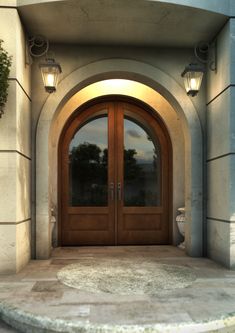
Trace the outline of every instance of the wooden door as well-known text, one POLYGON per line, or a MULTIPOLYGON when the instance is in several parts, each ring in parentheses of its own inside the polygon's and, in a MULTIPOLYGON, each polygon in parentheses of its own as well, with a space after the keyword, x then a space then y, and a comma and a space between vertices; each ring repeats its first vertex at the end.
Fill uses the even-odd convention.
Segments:
POLYGON ((134 104, 118 101, 113 101, 96 104, 82 111, 67 126, 62 137, 60 148, 61 177, 60 181, 61 205, 61 245, 88 245, 169 244, 170 238, 169 226, 170 208, 169 200, 170 190, 170 153, 169 140, 163 124, 154 115, 134 104))
POLYGON ((118 103, 117 114, 117 136, 120 140, 117 140, 117 179, 119 190, 119 196, 117 202, 118 228, 118 244, 169 244, 169 163, 170 165, 168 141, 165 133, 159 123, 154 116, 137 106, 127 103, 118 103))
POLYGON ((61 149, 61 215, 61 245, 112 245, 115 241, 115 234, 114 221, 115 217, 114 196, 114 141, 112 128, 114 128, 114 112, 112 103, 101 103, 87 109, 76 117, 68 127, 65 132, 63 137, 61 149))

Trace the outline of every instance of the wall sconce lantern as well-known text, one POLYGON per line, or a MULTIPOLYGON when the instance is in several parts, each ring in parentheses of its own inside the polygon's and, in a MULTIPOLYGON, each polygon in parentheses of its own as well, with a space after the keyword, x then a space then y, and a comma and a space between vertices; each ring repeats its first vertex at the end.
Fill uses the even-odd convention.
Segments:
MULTIPOLYGON (((47 57, 46 58, 44 62, 39 64, 39 66, 41 73, 45 90, 46 92, 51 93, 55 92, 58 83, 59 75, 62 71, 60 64, 55 61, 52 57, 48 57, 49 46, 49 42, 45 37, 41 36, 36 36, 29 38, 28 43, 30 56, 35 57, 41 57, 45 55, 47 57)), ((30 64, 33 61, 29 61, 30 64)))
POLYGON ((217 62, 216 55, 216 42, 212 46, 208 43, 204 42, 200 42, 199 44, 195 46, 194 50, 195 58, 198 60, 191 63, 187 66, 185 68, 181 75, 183 77, 184 83, 185 88, 188 95, 193 97, 197 95, 200 89, 203 77, 206 70, 206 64, 208 64, 208 68, 213 71, 216 71, 216 66, 217 62))
POLYGON ((185 68, 181 75, 183 78, 185 87, 187 94, 188 95, 193 97, 196 96, 200 89, 201 85, 201 84, 205 70, 205 69, 203 66, 196 63, 194 64, 192 63, 185 67, 185 68))
POLYGON ((51 93, 55 92, 57 86, 59 75, 62 72, 60 64, 55 62, 55 60, 51 58, 46 58, 46 59, 45 63, 43 63, 39 64, 39 68, 40 68, 43 81, 46 92, 51 93))

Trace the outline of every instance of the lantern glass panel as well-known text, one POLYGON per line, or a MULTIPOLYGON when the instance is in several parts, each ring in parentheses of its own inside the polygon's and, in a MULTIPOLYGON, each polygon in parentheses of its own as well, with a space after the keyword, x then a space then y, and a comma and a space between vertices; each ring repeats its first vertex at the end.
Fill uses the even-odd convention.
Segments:
POLYGON ((200 89, 201 84, 203 76, 203 72, 195 71, 190 71, 184 74, 184 83, 186 91, 188 95, 195 95, 200 89))
POLYGON ((61 71, 60 67, 56 64, 46 64, 40 66, 43 80, 44 86, 46 90, 46 91, 51 92, 55 91, 58 81, 59 73, 60 75, 61 71))

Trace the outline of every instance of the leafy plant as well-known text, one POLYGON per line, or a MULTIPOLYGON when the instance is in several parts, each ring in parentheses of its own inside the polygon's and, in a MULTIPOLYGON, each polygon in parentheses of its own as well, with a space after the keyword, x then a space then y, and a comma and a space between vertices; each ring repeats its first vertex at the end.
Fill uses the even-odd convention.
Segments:
POLYGON ((10 70, 12 62, 12 58, 8 53, 2 46, 3 40, 0 39, 0 119, 4 111, 4 107, 7 101, 8 93, 9 82, 8 81, 10 70))

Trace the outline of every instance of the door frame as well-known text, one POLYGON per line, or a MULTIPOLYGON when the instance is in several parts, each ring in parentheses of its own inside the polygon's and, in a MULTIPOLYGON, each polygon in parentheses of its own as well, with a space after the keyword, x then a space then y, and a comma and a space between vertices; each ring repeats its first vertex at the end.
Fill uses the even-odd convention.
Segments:
POLYGON ((58 189, 57 193, 58 211, 58 246, 61 246, 62 240, 62 181, 61 182, 62 174, 62 153, 61 149, 64 136, 67 130, 70 126, 74 119, 84 112, 89 108, 97 104, 109 102, 118 102, 118 101, 135 105, 153 116, 156 120, 163 131, 166 137, 168 148, 169 160, 168 175, 169 179, 168 184, 168 190, 169 222, 168 220, 169 226, 169 243, 172 244, 173 224, 172 218, 173 214, 173 190, 172 186, 173 182, 172 155, 172 145, 170 137, 166 126, 162 118, 158 114, 156 110, 155 110, 145 103, 135 98, 127 96, 119 95, 110 95, 106 96, 103 96, 92 99, 82 105, 77 109, 73 113, 67 120, 64 126, 59 139, 57 157, 58 155, 58 171, 57 175, 58 189))

